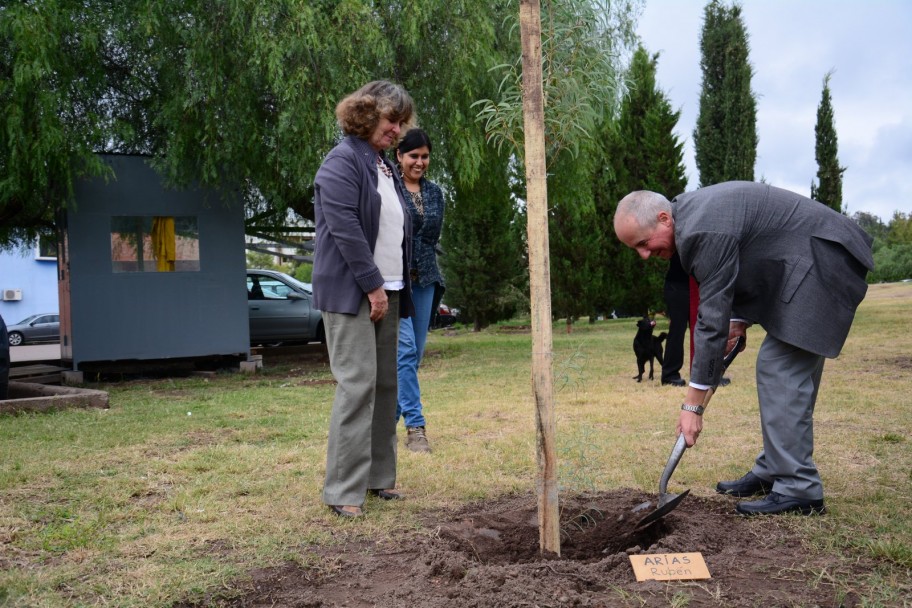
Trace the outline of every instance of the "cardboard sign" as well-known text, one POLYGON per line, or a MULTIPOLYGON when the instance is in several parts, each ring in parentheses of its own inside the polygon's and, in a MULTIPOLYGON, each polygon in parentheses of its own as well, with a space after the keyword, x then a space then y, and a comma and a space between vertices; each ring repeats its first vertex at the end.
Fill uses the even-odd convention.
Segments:
POLYGON ((707 579, 712 578, 710 574, 701 553, 679 553, 671 554, 633 555, 629 556, 638 582, 649 580, 686 580, 707 579))

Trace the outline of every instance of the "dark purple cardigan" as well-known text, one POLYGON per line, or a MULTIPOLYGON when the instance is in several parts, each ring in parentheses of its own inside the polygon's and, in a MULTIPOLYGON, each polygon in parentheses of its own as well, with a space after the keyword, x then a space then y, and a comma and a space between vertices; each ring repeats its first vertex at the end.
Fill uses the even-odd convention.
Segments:
MULTIPOLYGON (((365 294, 383 285, 383 278, 374 261, 373 252, 377 240, 381 202, 377 187, 376 151, 363 139, 350 135, 331 150, 324 160, 315 177, 315 204, 316 238, 313 276, 314 304, 320 311, 357 314, 365 294)), ((394 180, 405 220, 402 250, 404 288, 400 293, 400 318, 414 315, 409 275, 412 229, 403 191, 398 180, 394 180)))

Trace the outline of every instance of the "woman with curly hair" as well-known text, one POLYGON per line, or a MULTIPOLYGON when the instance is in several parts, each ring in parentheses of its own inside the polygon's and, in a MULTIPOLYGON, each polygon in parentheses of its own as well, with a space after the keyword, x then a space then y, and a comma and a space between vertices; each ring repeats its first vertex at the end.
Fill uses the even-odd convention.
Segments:
POLYGON ((396 485, 396 423, 397 389, 396 363, 399 319, 413 314, 409 276, 412 228, 404 190, 384 152, 396 144, 401 132, 410 125, 414 115, 414 102, 401 86, 382 80, 369 83, 343 99, 336 107, 337 121, 346 137, 327 154, 315 178, 316 249, 313 273, 314 305, 322 311, 331 369, 337 384, 330 420, 323 500, 337 516, 350 518, 361 517, 366 493, 386 500, 401 499, 396 485))

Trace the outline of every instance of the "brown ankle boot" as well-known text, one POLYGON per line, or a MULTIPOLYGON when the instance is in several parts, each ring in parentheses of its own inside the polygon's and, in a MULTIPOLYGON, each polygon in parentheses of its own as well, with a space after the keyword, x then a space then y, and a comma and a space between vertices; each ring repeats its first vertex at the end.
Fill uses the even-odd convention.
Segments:
POLYGON ((422 427, 407 427, 406 448, 413 452, 418 452, 431 453, 432 451, 427 438, 426 435, 425 427, 421 426, 422 427))

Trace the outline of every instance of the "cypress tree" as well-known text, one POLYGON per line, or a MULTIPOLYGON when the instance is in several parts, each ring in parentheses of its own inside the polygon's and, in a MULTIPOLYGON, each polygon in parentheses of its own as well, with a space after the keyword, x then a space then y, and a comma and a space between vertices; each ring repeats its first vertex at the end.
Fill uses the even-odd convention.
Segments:
POLYGON ((523 257, 521 231, 525 229, 525 222, 518 218, 514 203, 515 195, 510 185, 517 182, 511 172, 511 158, 505 153, 499 153, 492 146, 482 149, 479 178, 472 183, 458 185, 448 201, 442 233, 441 243, 444 253, 439 259, 446 282, 445 301, 460 309, 460 315, 464 322, 472 323, 475 331, 520 312, 528 312, 528 266, 523 257))
MULTIPOLYGON (((674 132, 681 113, 673 110, 667 97, 658 87, 656 81, 658 54, 651 56, 641 45, 633 56, 628 74, 630 93, 623 101, 617 123, 607 123, 600 139, 604 142, 599 163, 602 168, 597 174, 593 186, 597 215, 606 222, 603 231, 613 235, 612 223, 617 202, 630 191, 648 189, 672 198, 686 189, 686 172, 683 157, 683 144, 674 132)), ((663 260, 651 259, 645 265, 633 251, 612 237, 603 244, 600 267, 605 271, 603 298, 597 307, 609 313, 612 308, 634 314, 639 314, 662 306, 662 285, 667 264, 663 260)))
POLYGON ((701 187, 731 180, 753 181, 757 147, 756 118, 756 98, 751 89, 752 68, 749 62, 749 49, 748 36, 741 15, 741 5, 724 6, 717 0, 713 0, 704 8, 704 24, 700 39, 701 55, 702 85, 699 104, 699 115, 694 133, 695 155, 701 187))
POLYGON ((847 168, 839 166, 837 135, 829 85, 833 71, 825 75, 823 82, 822 98, 817 110, 817 121, 815 127, 815 157, 818 165, 817 176, 817 184, 812 181, 811 190, 811 198, 819 201, 838 211, 842 212, 842 176, 847 168))

